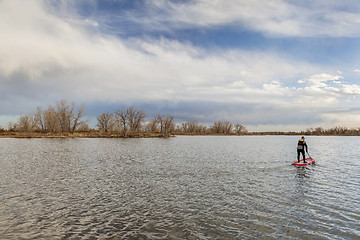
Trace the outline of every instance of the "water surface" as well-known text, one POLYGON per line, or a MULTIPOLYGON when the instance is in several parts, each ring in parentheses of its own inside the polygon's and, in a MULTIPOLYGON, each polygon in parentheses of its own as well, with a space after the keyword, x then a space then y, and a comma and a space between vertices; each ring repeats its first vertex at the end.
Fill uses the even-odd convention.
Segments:
POLYGON ((292 166, 291 162, 295 160, 297 137, 287 136, 193 137, 183 136, 166 139, 0 139, 0 239, 286 239, 360 239, 360 168, 359 153, 360 137, 308 137, 309 152, 316 160, 316 165, 301 167, 292 166))

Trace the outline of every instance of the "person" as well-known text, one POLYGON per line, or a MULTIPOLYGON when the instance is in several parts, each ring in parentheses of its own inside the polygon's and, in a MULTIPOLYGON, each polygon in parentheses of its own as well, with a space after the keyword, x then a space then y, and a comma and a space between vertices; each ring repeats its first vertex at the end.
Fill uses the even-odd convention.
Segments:
POLYGON ((306 163, 305 158, 306 158, 305 155, 305 148, 307 153, 308 153, 308 147, 306 143, 305 138, 303 135, 299 141, 298 140, 297 151, 297 158, 299 163, 300 161, 300 153, 302 154, 304 161, 304 163, 306 163))

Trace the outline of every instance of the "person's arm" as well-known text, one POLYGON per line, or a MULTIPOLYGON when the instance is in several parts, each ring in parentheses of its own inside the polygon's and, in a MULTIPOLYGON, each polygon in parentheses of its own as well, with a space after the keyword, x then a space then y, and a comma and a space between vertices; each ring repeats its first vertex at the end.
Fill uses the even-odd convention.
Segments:
POLYGON ((306 143, 306 141, 304 145, 305 145, 306 152, 308 153, 308 147, 306 143))

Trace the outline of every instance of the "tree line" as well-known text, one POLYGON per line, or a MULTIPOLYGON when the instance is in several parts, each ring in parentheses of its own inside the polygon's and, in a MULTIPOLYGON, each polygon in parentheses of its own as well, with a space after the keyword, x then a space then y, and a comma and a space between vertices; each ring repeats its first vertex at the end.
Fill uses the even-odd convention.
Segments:
POLYGON ((43 110, 41 107, 37 107, 36 112, 31 114, 21 115, 16 123, 9 122, 8 126, 8 130, 12 132, 25 132, 29 133, 33 132, 46 133, 73 133, 79 129, 81 125, 86 125, 86 121, 82 120, 85 112, 85 108, 83 104, 80 107, 76 108, 75 103, 68 104, 66 100, 62 100, 58 102, 53 106, 51 104, 47 109, 43 110))
POLYGON ((150 136, 167 137, 171 135, 260 135, 264 134, 269 135, 329 135, 360 136, 360 128, 356 129, 351 129, 344 127, 337 127, 326 129, 320 127, 307 129, 306 131, 296 132, 248 132, 244 125, 238 123, 234 124, 228 121, 217 121, 209 126, 201 124, 195 120, 191 120, 180 123, 175 123, 175 117, 170 114, 165 115, 157 114, 150 119, 147 116, 145 111, 131 106, 124 109, 119 109, 111 113, 107 112, 101 113, 96 119, 95 130, 88 125, 88 121, 83 119, 85 115, 85 105, 77 107, 75 103, 69 103, 64 99, 45 109, 37 107, 36 112, 20 116, 17 122, 9 122, 6 130, 0 127, 0 133, 4 134, 11 133, 24 133, 28 135, 37 134, 55 135, 59 134, 63 135, 81 133, 86 134, 91 137, 145 137, 150 136))
POLYGON ((224 135, 237 134, 246 134, 247 131, 243 124, 233 124, 227 121, 216 121, 209 127, 201 124, 194 120, 187 121, 182 123, 175 123, 175 117, 170 114, 157 114, 151 119, 146 121, 147 116, 145 111, 131 106, 124 109, 119 109, 111 113, 107 112, 101 113, 96 119, 96 129, 89 128, 88 121, 83 119, 85 114, 85 109, 84 105, 77 107, 75 103, 69 103, 64 99, 44 109, 38 106, 36 112, 20 116, 17 122, 10 122, 6 131, 0 128, 2 132, 20 133, 33 134, 46 134, 50 135, 63 134, 88 133, 95 137, 133 137, 156 136, 167 137, 171 135, 178 134, 194 135, 197 134, 220 134, 224 135))
POLYGON ((168 136, 172 134, 175 127, 174 119, 174 115, 165 115, 157 114, 150 122, 145 122, 146 114, 144 110, 133 108, 135 107, 131 106, 126 109, 119 109, 112 113, 108 113, 108 112, 100 114, 97 118, 97 122, 96 127, 99 132, 105 134, 119 134, 123 137, 136 136, 142 135, 146 133, 152 134, 156 134, 164 136, 168 136))
POLYGON ((188 121, 178 124, 174 122, 175 117, 171 114, 165 115, 157 114, 149 121, 145 122, 146 115, 145 111, 137 109, 133 107, 129 107, 124 110, 118 110, 112 113, 103 113, 97 117, 97 130, 106 134, 119 133, 124 137, 132 136, 141 133, 156 134, 162 136, 168 136, 173 134, 178 135, 182 134, 187 135, 223 134, 225 135, 236 134, 243 134, 247 132, 246 128, 241 124, 233 124, 227 121, 226 122, 220 121, 215 122, 209 127, 199 124, 197 121, 193 120, 188 121))
POLYGON ((325 129, 321 127, 313 128, 308 128, 304 133, 304 134, 309 135, 324 135, 343 136, 359 136, 360 134, 360 128, 355 129, 345 128, 347 127, 336 126, 336 127, 325 129))

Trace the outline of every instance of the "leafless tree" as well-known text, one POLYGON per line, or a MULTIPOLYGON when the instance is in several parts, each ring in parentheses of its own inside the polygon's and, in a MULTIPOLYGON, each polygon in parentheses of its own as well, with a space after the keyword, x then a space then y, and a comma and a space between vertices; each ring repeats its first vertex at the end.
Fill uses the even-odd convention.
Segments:
POLYGON ((18 129, 18 124, 13 122, 8 122, 7 126, 7 130, 12 132, 16 132, 18 129))
POLYGON ((43 112, 43 117, 45 128, 45 132, 52 133, 61 132, 60 124, 58 122, 57 115, 56 117, 56 112, 53 106, 49 106, 49 108, 43 112))
POLYGON ((175 124, 173 123, 174 117, 173 115, 167 115, 165 119, 165 130, 164 128, 165 132, 165 135, 168 135, 169 134, 174 130, 175 124))
POLYGON ((244 125, 238 123, 233 127, 235 127, 234 130, 236 133, 237 134, 239 135, 243 133, 247 132, 247 131, 244 125))
POLYGON ((174 116, 171 115, 163 116, 159 114, 153 119, 159 124, 160 129, 160 133, 164 135, 164 136, 168 136, 174 130, 175 126, 174 122, 173 124, 174 116))
POLYGON ((156 116, 155 115, 154 121, 158 124, 160 132, 161 133, 165 132, 164 131, 164 124, 165 126, 164 121, 165 121, 163 116, 159 114, 156 116))
POLYGON ((226 121, 227 122, 218 121, 216 123, 215 121, 211 127, 210 126, 210 131, 211 133, 220 134, 231 134, 232 132, 232 124, 230 122, 226 121))
POLYGON ((182 130, 184 133, 188 133, 192 134, 199 133, 199 125, 197 121, 193 120, 189 121, 187 121, 183 123, 182 124, 182 130))
POLYGON ((37 107, 37 111, 34 116, 34 119, 35 127, 42 132, 45 132, 46 130, 46 128, 44 118, 44 114, 41 108, 42 107, 37 107))
POLYGON ((223 133, 227 134, 231 134, 232 133, 232 129, 233 127, 232 123, 228 121, 227 121, 223 123, 223 133))
POLYGON ((133 107, 129 107, 127 110, 128 126, 131 132, 136 132, 140 130, 142 125, 142 123, 145 118, 145 112, 142 110, 138 110, 133 107))
POLYGON ((146 124, 145 132, 146 131, 152 133, 156 133, 160 131, 158 126, 158 122, 154 119, 152 120, 146 124))
POLYGON ((127 117, 128 112, 124 110, 118 110, 114 112, 115 120, 120 130, 121 129, 122 129, 124 138, 125 137, 127 137, 128 129, 128 125, 127 123, 128 119, 128 115, 127 117))
POLYGON ((120 127, 123 131, 125 137, 126 136, 128 131, 128 122, 127 124, 128 118, 128 114, 127 116, 128 112, 125 110, 120 110, 115 113, 118 117, 120 123, 120 127))
POLYGON ((59 124, 61 129, 61 132, 66 133, 66 132, 70 132, 71 126, 70 119, 72 119, 73 118, 74 104, 68 105, 66 100, 61 100, 61 101, 56 103, 55 109, 55 113, 59 124))
POLYGON ((121 128, 124 137, 127 137, 129 133, 133 133, 137 132, 141 129, 142 125, 143 120, 144 122, 145 116, 145 112, 142 110, 135 109, 134 107, 130 107, 125 110, 116 110, 114 114, 115 120, 120 130, 121 128))
POLYGON ((91 130, 89 126, 86 122, 82 122, 77 128, 78 131, 83 132, 89 132, 91 130))
POLYGON ((107 113, 102 113, 101 115, 97 117, 97 122, 98 120, 97 126, 98 128, 106 133, 107 133, 112 130, 113 121, 113 114, 107 113))
POLYGON ((324 132, 324 129, 322 127, 318 127, 314 130, 315 134, 320 135, 324 132))
POLYGON ((61 132, 67 133, 68 132, 74 133, 77 127, 84 122, 80 120, 82 116, 83 118, 84 112, 84 105, 80 106, 77 111, 76 113, 75 110, 75 103, 68 104, 66 100, 62 100, 59 102, 57 102, 55 109, 56 116, 61 129, 61 132))
POLYGON ((85 110, 85 106, 83 105, 81 105, 78 109, 76 113, 73 116, 72 114, 72 119, 70 120, 71 126, 71 133, 74 133, 78 126, 79 126, 86 123, 87 122, 80 119, 84 116, 85 110))
POLYGON ((29 132, 27 133, 33 132, 35 124, 34 121, 34 117, 31 115, 23 115, 19 117, 18 125, 21 132, 29 132))
POLYGON ((210 128, 211 133, 213 133, 218 134, 222 132, 222 122, 220 121, 216 121, 218 122, 214 122, 212 126, 210 128))

